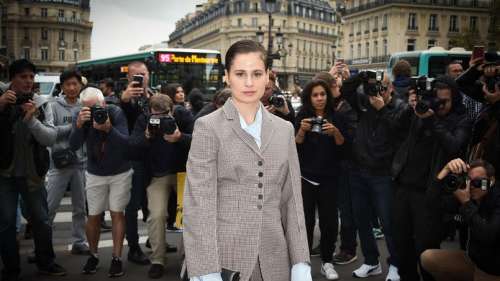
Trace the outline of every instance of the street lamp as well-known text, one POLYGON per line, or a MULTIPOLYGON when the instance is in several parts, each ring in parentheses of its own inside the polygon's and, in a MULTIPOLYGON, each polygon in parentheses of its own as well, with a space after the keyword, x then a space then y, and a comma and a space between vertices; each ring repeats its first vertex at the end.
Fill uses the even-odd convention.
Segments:
MULTIPOLYGON (((268 33, 267 65, 271 70, 274 59, 280 59, 280 55, 279 52, 273 53, 273 49, 272 26, 272 13, 276 12, 279 8, 279 4, 277 0, 262 0, 262 6, 264 6, 269 18, 268 33)), ((276 37, 277 43, 279 48, 281 48, 283 41, 283 34, 278 27, 278 32, 276 33, 276 37)), ((264 33, 260 26, 258 31, 256 32, 257 40, 262 44, 264 40, 264 33)))

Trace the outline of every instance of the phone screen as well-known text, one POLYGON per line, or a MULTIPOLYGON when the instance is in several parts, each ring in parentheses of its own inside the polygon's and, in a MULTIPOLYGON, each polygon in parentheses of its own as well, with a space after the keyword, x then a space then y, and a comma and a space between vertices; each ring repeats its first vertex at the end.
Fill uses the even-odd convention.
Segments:
POLYGON ((137 83, 133 86, 139 88, 143 87, 143 81, 144 77, 141 75, 133 75, 133 81, 136 82, 138 82, 138 85, 137 83))

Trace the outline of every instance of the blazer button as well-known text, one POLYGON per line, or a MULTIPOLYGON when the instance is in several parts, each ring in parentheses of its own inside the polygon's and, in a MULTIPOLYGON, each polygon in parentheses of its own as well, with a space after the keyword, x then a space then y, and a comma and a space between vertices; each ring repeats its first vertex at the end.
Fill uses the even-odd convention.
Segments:
POLYGON ((258 197, 259 200, 262 200, 263 199, 263 195, 261 194, 259 194, 258 197))
POLYGON ((258 188, 262 188, 263 186, 263 184, 262 183, 258 183, 258 188))
POLYGON ((257 208, 260 210, 262 209, 262 205, 260 204, 256 206, 258 207, 257 208))
POLYGON ((258 166, 262 166, 263 164, 263 162, 261 160, 257 162, 258 166))
POLYGON ((259 172, 258 175, 259 177, 263 177, 263 172, 259 172))

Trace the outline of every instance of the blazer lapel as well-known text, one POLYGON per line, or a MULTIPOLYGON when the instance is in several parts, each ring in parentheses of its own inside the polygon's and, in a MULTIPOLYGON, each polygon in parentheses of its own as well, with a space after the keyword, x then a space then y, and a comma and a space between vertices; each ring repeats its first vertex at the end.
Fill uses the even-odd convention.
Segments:
POLYGON ((262 157, 261 151, 259 149, 252 136, 250 135, 242 129, 240 124, 239 115, 231 100, 228 100, 223 107, 224 113, 226 117, 230 122, 232 129, 239 138, 257 154, 262 157))
POLYGON ((273 120, 272 121, 271 114, 264 108, 263 107, 262 118, 261 139, 261 145, 260 150, 262 153, 264 152, 271 141, 275 131, 273 120))

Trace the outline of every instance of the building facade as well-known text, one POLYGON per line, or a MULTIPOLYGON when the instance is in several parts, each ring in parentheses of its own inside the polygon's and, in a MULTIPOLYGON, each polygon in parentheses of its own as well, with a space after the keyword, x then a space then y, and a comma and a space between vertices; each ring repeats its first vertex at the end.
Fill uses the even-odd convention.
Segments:
POLYGON ((440 46, 446 49, 454 47, 467 47, 463 45, 464 37, 472 37, 477 44, 488 45, 488 34, 491 30, 491 9, 493 0, 356 0, 346 1, 346 8, 343 14, 343 32, 342 43, 347 62, 356 68, 363 69, 384 69, 392 53, 404 51, 425 50, 435 46, 440 46))
POLYGON ((0 56, 4 56, 10 61, 21 58, 30 59, 40 71, 47 72, 59 72, 79 60, 90 59, 91 45, 91 35, 93 24, 89 21, 90 13, 89 0, 5 0, 2 18, 0 48, 0 56))
MULTIPOLYGON (((338 18, 335 11, 335 1, 317 0, 284 0, 278 1, 278 7, 272 15, 271 27, 273 40, 273 53, 279 52, 281 59, 273 61, 273 70, 277 71, 280 84, 285 90, 291 88, 294 82, 302 84, 309 80, 316 72, 329 69, 332 63, 334 48, 338 35, 337 26, 338 18), (283 33, 282 43, 278 46, 276 38, 276 33, 283 33)), ((169 36, 169 46, 177 47, 211 49, 218 50, 224 55, 233 42, 243 39, 250 39, 258 41, 257 32, 264 32, 262 44, 267 48, 269 38, 268 34, 269 18, 266 12, 265 1, 257 0, 211 0, 204 4, 197 6, 197 11, 186 16, 177 22, 175 31, 169 36)))

